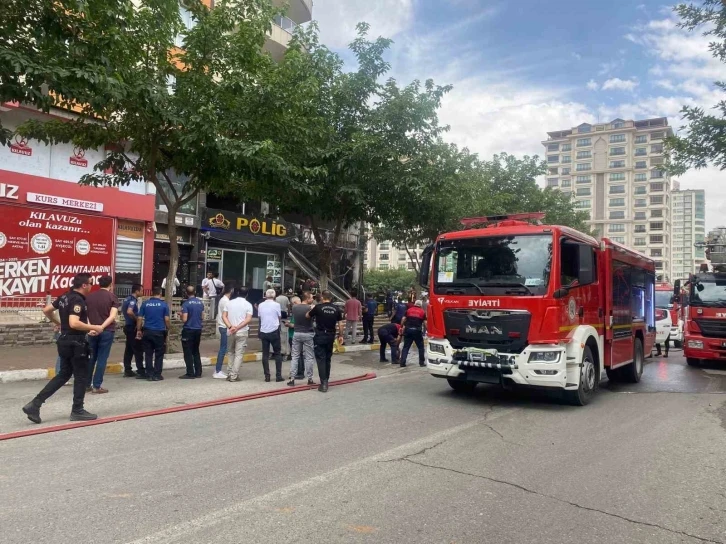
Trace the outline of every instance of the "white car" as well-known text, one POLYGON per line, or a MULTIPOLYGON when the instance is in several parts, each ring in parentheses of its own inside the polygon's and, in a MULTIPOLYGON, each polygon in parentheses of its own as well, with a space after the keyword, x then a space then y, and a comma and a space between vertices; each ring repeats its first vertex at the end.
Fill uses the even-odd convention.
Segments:
POLYGON ((671 332, 672 322, 669 310, 657 308, 655 311, 656 325, 656 344, 664 346, 667 339, 668 339, 671 332))
POLYGON ((678 348, 682 347, 683 338, 684 324, 683 320, 678 320, 678 325, 676 326, 671 325, 670 337, 670 341, 673 343, 673 347, 678 348))

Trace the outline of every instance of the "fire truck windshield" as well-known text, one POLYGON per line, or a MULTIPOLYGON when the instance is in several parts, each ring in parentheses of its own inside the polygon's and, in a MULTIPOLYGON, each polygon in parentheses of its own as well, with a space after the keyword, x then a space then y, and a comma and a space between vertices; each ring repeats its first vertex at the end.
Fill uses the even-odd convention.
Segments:
POLYGON ((446 293, 453 290, 462 291, 468 294, 500 294, 529 296, 545 294, 548 286, 551 266, 552 246, 552 235, 520 235, 518 236, 498 236, 441 241, 437 246, 434 273, 434 287, 436 293, 446 293))
POLYGON ((655 308, 669 308, 672 306, 673 290, 663 291, 655 290, 655 308))
POLYGON ((722 279, 715 279, 712 277, 699 279, 691 289, 691 293, 690 302, 692 306, 712 306, 721 307, 726 306, 726 278, 722 279))

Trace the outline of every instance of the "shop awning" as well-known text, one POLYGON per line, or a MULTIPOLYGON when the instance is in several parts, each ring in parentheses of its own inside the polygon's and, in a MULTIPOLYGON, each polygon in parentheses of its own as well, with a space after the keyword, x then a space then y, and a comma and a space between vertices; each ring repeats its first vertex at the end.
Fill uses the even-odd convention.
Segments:
POLYGON ((208 240, 211 244, 214 240, 220 241, 244 244, 250 246, 269 246, 285 248, 289 246, 289 238, 285 237, 278 238, 267 236, 262 236, 240 232, 225 231, 214 229, 200 229, 204 232, 209 234, 208 240))

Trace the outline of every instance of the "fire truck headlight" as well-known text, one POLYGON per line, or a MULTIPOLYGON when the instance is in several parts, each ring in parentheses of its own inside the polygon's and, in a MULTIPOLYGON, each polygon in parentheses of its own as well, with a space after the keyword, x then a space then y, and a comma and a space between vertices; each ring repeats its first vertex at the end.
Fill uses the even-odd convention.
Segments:
POLYGON ((429 342, 428 346, 430 351, 435 353, 439 353, 440 354, 445 355, 445 350, 443 345, 432 342, 429 342))
POLYGON ((699 349, 703 349, 703 342, 701 341, 697 341, 689 340, 688 343, 688 347, 690 348, 699 349))
POLYGON ((531 363, 555 363, 559 362, 561 353, 557 351, 535 351, 530 354, 528 362, 531 363))

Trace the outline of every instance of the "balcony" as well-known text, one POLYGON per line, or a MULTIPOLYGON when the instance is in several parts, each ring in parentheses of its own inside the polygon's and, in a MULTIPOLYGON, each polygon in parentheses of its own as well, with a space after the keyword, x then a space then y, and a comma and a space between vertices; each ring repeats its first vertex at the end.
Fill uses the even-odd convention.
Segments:
POLYGON ((283 8, 287 6, 287 10, 286 15, 293 21, 298 24, 301 24, 312 20, 313 0, 271 0, 274 6, 283 8))
POLYGON ((291 18, 283 16, 277 16, 273 21, 272 27, 264 46, 264 49, 269 52, 275 61, 281 61, 287 49, 293 33, 297 25, 291 18))

